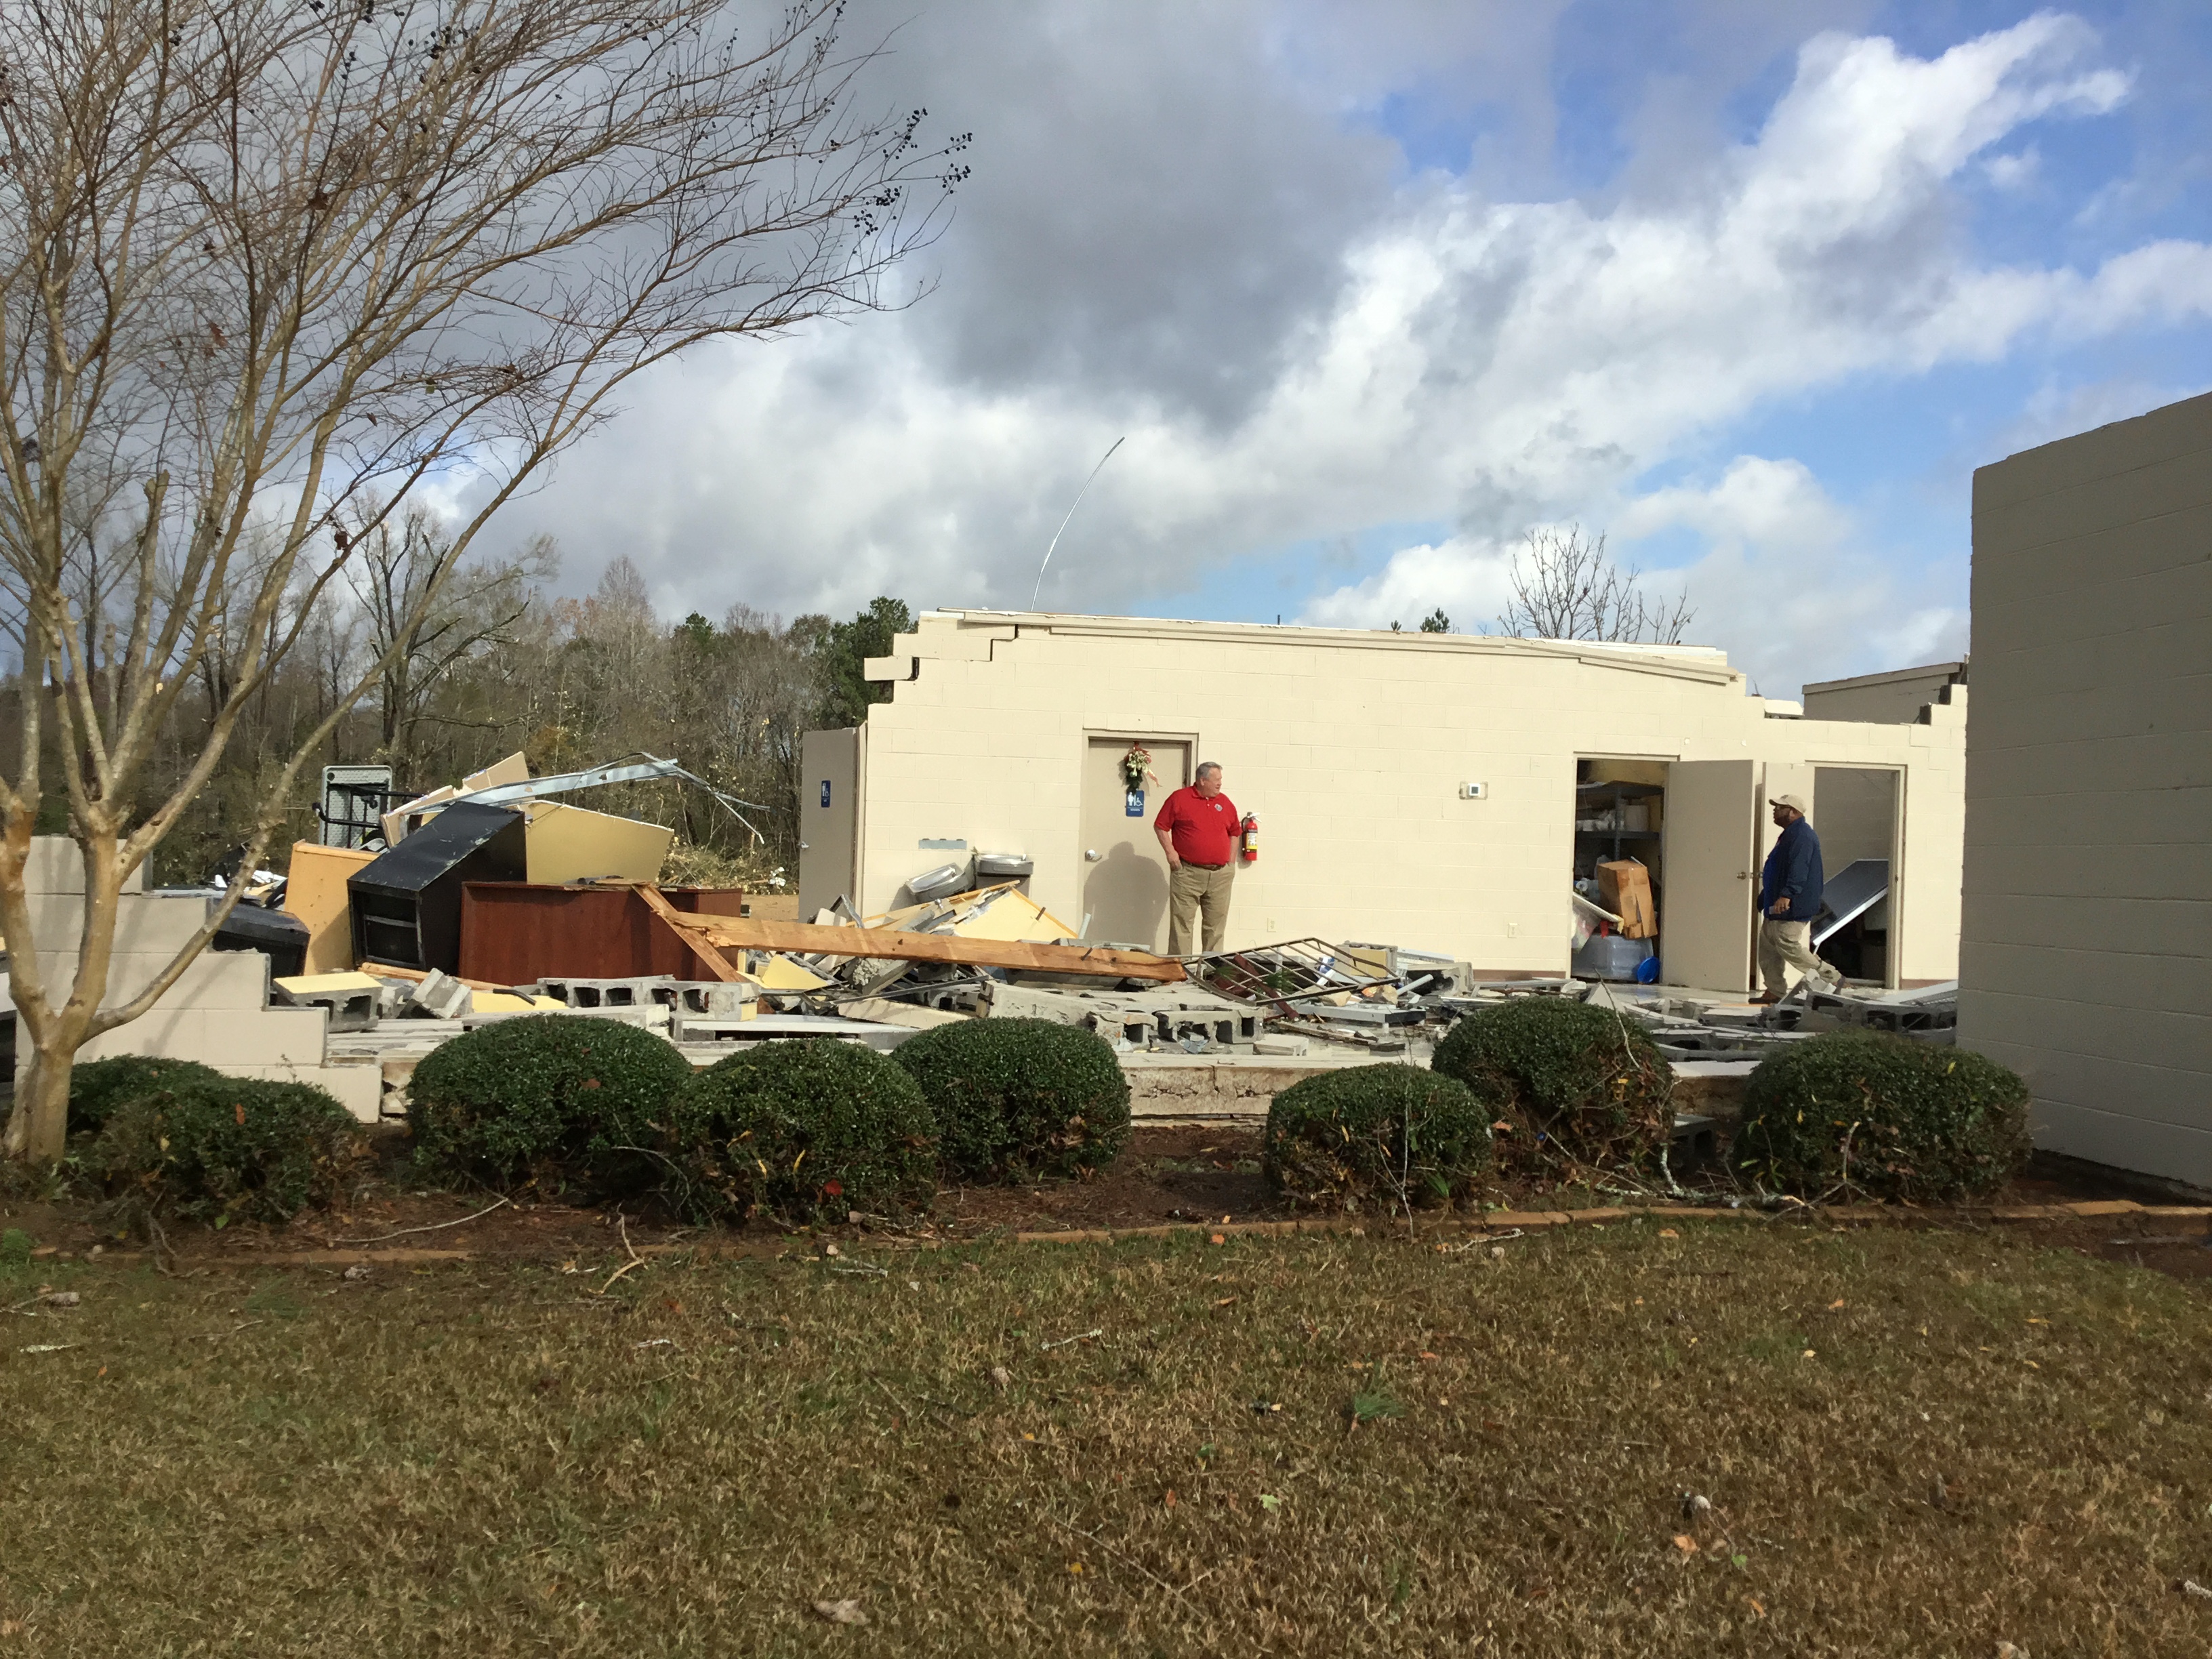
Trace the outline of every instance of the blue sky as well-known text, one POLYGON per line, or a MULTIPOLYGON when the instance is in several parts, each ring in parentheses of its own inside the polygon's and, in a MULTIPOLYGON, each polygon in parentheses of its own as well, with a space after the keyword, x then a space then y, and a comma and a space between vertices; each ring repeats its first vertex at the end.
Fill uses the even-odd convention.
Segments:
POLYGON ((858 27, 899 26, 869 90, 975 131, 975 173, 906 309, 774 345, 698 356, 642 386, 632 412, 573 456, 514 526, 557 532, 578 587, 619 553, 640 564, 664 610, 851 611, 880 591, 922 605, 1026 608, 1042 549, 1097 455, 1127 435, 1060 544, 1045 608, 1382 627, 1443 606, 1462 629, 1491 624, 1527 531, 1579 523, 1698 608, 1692 638, 1724 647, 1769 692, 1964 650, 1972 468, 2007 453, 2212 388, 2212 6, 2169 3, 2033 7, 1862 0, 1227 1, 1196 9, 1161 0, 974 0, 878 17, 861 4, 858 27))
MULTIPOLYGON (((1962 613, 1939 637, 1964 648, 1972 469, 2014 450, 2212 387, 2212 322, 2118 331, 2085 343, 2027 343, 1993 360, 1902 373, 1875 370, 1766 400, 1680 443, 1634 482, 1652 488, 1714 476, 1738 454, 1790 457, 1803 463, 1858 530, 1856 559, 1920 575, 1927 596, 1962 613)), ((1996 262, 2086 267, 2154 238, 2203 239, 2212 229, 2212 144, 2207 144, 2212 8, 2105 6, 2068 9, 2097 31, 2105 59, 2130 76, 2127 100, 2106 115, 2061 114, 2022 124, 1994 152, 2021 159, 2019 183, 1963 180, 1953 234, 1996 262)), ((1559 22, 1551 94, 1565 118, 1550 155, 1524 159, 1520 170, 1558 196, 1604 197, 1638 161, 1635 122, 1653 78, 1697 71, 1659 7, 1617 3, 1573 6, 1559 22)), ((1356 577, 1374 577, 1407 543, 1447 539, 1453 525, 1442 520, 1376 526, 1356 536, 1250 552, 1144 608, 1148 613, 1251 620, 1296 619, 1310 597, 1356 577)), ((1480 147, 1508 125, 1497 108, 1441 108, 1437 96, 1395 90, 1358 115, 1400 149, 1409 182, 1423 173, 1468 178, 1480 147)), ((1923 5, 1881 7, 1865 27, 1924 58, 2034 15, 2015 5, 1923 5)), ((1793 78, 1795 46, 1713 102, 1715 119, 1733 143, 1753 143, 1793 78)), ((1687 571, 1708 549, 1709 538, 1680 526, 1612 544, 1657 579, 1687 571)), ((1872 647, 1823 657, 1830 675, 1899 666, 1872 647)), ((1462 614, 1457 627, 1496 626, 1492 616, 1462 614)))

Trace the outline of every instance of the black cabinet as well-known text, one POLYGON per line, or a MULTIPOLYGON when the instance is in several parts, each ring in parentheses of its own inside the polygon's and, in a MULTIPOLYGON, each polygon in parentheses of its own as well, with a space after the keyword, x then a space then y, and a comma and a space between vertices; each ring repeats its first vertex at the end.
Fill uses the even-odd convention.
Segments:
POLYGON ((518 811, 464 802, 443 808, 419 830, 356 872, 348 882, 356 960, 424 970, 434 968, 453 975, 459 970, 463 883, 523 881, 526 872, 526 819, 518 811))

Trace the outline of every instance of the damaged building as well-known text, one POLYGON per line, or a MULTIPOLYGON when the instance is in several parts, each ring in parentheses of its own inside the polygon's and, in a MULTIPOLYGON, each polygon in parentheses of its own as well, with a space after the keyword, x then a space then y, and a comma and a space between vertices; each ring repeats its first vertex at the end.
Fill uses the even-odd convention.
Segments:
POLYGON ((1723 992, 1750 986, 1757 872, 1775 834, 1765 803, 1786 792, 1809 802, 1832 878, 1853 874, 1851 977, 1905 988, 1956 977, 1967 687, 1960 663, 1808 687, 1802 705, 1749 695, 1746 677, 1717 649, 978 611, 929 611, 866 672, 894 690, 860 727, 807 735, 802 792, 801 914, 811 917, 842 899, 867 915, 994 875, 1012 876, 1088 941, 1158 951, 1166 942, 1167 867, 1151 825, 1163 798, 1207 760, 1224 765, 1225 793, 1258 822, 1262 854, 1237 874, 1228 945, 1296 939, 1392 941, 1467 962, 1484 979, 1565 975, 1591 933, 1616 932, 1620 914, 1590 915, 1601 866, 1636 866, 1656 912, 1627 953, 1656 959, 1644 976, 1723 992))

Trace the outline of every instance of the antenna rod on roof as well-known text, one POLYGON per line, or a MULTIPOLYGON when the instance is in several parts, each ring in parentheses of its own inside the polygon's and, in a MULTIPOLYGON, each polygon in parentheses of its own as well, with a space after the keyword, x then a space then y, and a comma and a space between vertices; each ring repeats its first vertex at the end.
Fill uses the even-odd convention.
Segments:
POLYGON ((1091 483, 1106 463, 1126 440, 1126 434, 1110 446, 1086 478, 1047 550, 1033 589, 1032 611, 1036 608, 1043 574, 1060 539, 1091 483))

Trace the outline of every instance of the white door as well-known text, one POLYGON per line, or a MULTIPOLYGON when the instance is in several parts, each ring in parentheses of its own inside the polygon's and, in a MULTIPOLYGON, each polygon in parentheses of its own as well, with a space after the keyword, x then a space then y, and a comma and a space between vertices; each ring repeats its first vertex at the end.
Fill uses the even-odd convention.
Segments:
POLYGON ((1664 811, 1665 906, 1659 918, 1662 977, 1668 983, 1705 989, 1741 992, 1749 990, 1757 887, 1758 768, 1753 760, 1675 763, 1669 767, 1664 811))

